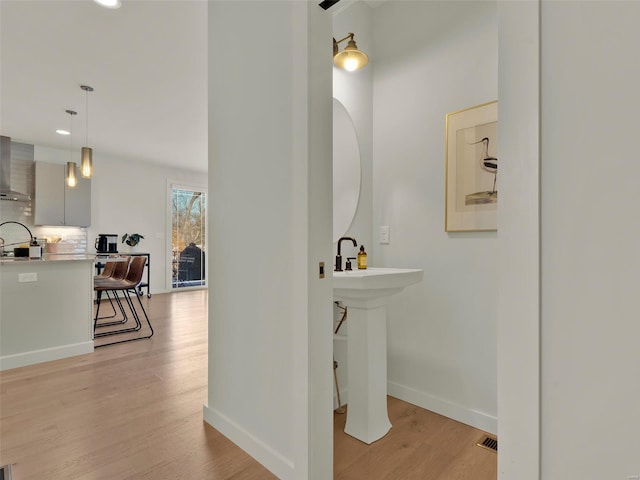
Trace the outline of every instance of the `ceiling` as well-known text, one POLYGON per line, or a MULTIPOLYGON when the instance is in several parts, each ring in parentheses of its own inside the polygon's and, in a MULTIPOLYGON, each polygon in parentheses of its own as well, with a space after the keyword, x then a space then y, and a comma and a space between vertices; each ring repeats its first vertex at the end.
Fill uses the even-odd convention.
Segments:
POLYGON ((56 135, 55 130, 61 128, 69 129, 71 118, 64 110, 71 109, 79 113, 73 117, 72 139, 74 151, 85 145, 86 122, 85 93, 79 85, 90 85, 95 89, 89 96, 89 114, 88 143, 94 150, 94 162, 111 157, 155 162, 203 171, 207 169, 207 2, 186 0, 176 1, 123 1, 120 9, 106 9, 89 0, 58 1, 1 0, 0 5, 0 133, 20 142, 69 149, 69 136, 56 135))

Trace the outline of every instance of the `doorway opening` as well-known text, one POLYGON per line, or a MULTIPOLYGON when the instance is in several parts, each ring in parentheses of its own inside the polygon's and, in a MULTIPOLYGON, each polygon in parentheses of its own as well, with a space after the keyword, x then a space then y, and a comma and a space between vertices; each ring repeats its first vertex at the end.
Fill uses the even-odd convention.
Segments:
POLYGON ((172 289, 195 287, 203 287, 207 285, 206 276, 206 237, 207 227, 206 222, 207 192, 200 188, 172 185, 171 190, 172 225, 171 232, 172 289))

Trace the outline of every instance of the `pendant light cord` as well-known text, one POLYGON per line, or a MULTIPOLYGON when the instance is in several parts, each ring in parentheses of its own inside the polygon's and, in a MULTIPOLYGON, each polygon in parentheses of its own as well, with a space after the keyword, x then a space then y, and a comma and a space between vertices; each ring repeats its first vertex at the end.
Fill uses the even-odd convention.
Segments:
POLYGON ((85 90, 86 96, 86 111, 85 118, 86 122, 85 135, 85 145, 87 146, 89 145, 88 140, 88 127, 89 109, 89 105, 88 101, 89 89, 85 90))
POLYGON ((86 114, 85 121, 86 119, 85 138, 85 145, 87 146, 89 145, 88 138, 88 131, 89 109, 89 104, 88 97, 90 92, 94 91, 94 88, 90 86, 86 85, 81 85, 81 89, 84 90, 86 95, 85 100, 86 114))
POLYGON ((70 128, 69 132, 70 142, 70 150, 71 160, 73 160, 73 146, 72 142, 73 136, 72 134, 73 130, 73 116, 77 113, 74 111, 70 110, 66 110, 66 111, 70 116, 70 128))

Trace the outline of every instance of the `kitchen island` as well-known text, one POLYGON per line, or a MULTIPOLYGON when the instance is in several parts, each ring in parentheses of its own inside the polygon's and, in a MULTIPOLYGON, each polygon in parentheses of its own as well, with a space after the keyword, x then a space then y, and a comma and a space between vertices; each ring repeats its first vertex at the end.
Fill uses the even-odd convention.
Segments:
POLYGON ((0 370, 4 370, 94 352, 92 316, 94 263, 95 255, 44 255, 42 259, 0 258, 0 370))

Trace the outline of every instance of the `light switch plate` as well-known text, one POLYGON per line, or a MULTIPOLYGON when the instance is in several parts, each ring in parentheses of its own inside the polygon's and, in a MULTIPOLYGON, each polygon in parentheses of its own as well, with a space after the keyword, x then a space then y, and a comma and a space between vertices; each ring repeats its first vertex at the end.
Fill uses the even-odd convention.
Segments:
POLYGON ((34 273, 22 273, 18 274, 18 283, 36 282, 37 280, 37 273, 33 272, 34 273))
POLYGON ((390 227, 388 226, 380 226, 379 233, 379 243, 382 244, 389 244, 390 242, 390 227))

